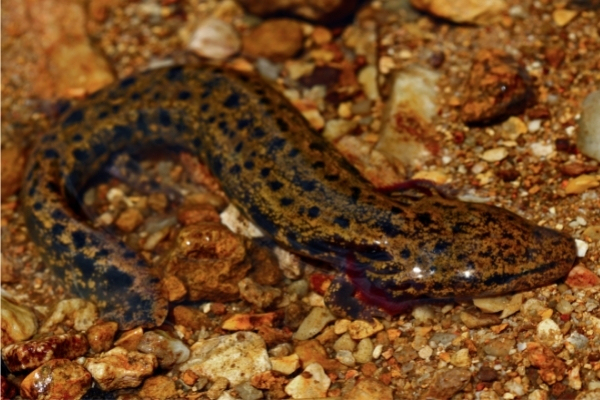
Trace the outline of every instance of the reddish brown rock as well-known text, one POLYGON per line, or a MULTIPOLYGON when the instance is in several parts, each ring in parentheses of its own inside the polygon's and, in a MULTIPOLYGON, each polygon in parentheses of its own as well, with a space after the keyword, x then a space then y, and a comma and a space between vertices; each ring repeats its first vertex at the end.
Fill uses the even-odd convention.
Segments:
POLYGON ((325 349, 317 340, 308 340, 304 341, 301 341, 296 345, 295 352, 301 360, 303 365, 308 365, 312 363, 319 363, 326 371, 335 371, 346 370, 346 367, 342 365, 339 361, 329 358, 325 349))
POLYGON ((566 371, 566 366, 563 360, 559 358, 548 348, 537 343, 528 343, 526 352, 525 353, 527 357, 533 366, 539 369, 539 374, 542 380, 552 386, 554 383, 559 382, 564 378, 566 371))
POLYGON ((139 386, 145 378, 151 375, 158 365, 156 357, 151 354, 145 354, 135 351, 128 352, 125 348, 117 347, 97 357, 85 359, 84 366, 92 375, 99 388, 105 391, 127 388, 131 388, 139 386))
POLYGON ((277 285, 283 278, 283 274, 279 266, 279 263, 276 257, 270 249, 262 246, 252 246, 249 252, 249 259, 252 265, 252 270, 250 276, 255 282, 261 285, 277 285))
POLYGON ((524 68, 519 65, 512 57, 499 50, 482 50, 476 55, 468 78, 465 84, 466 100, 463 104, 462 111, 462 119, 469 124, 487 124, 523 112, 529 103, 533 103, 533 92, 530 79, 524 68))
POLYGON ((115 222, 115 225, 122 231, 128 233, 134 232, 136 228, 144 222, 144 218, 140 211, 136 208, 132 207, 128 208, 121 213, 115 222))
POLYGON ((441 399, 449 399, 465 387, 471 379, 471 374, 467 369, 459 368, 451 369, 445 368, 443 369, 437 370, 429 387, 427 394, 424 398, 441 399))
POLYGON ((84 334, 78 334, 69 333, 65 334, 53 336, 42 339, 32 340, 7 346, 2 349, 2 356, 5 363, 11 372, 14 372, 37 368, 48 361, 57 358, 74 359, 83 355, 87 352, 89 347, 88 342, 84 334))
POLYGON ((204 328, 209 329, 214 325, 208 315, 201 311, 190 307, 184 306, 175 306, 172 312, 173 319, 175 324, 184 326, 194 331, 200 330, 204 328))
POLYGON ((111 322, 101 322, 89 328, 86 334, 90 347, 93 352, 98 353, 103 352, 108 350, 112 347, 115 335, 118 329, 118 324, 115 322, 109 321, 111 322))
POLYGON ((303 45, 303 36, 302 27, 300 23, 294 20, 286 19, 275 19, 266 21, 243 37, 243 52, 247 55, 253 58, 263 57, 275 61, 282 61, 292 57, 298 53, 303 45))
POLYGON ((29 374, 21 383, 21 395, 26 398, 33 399, 80 399, 90 389, 92 382, 91 374, 83 367, 75 362, 64 359, 55 359, 47 362, 29 374))
POLYGON ((155 399, 168 399, 177 398, 177 391, 175 383, 172 379, 166 376, 154 376, 147 379, 138 393, 140 397, 144 398, 155 399))
POLYGON ((245 277, 250 267, 250 263, 245 260, 246 252, 244 238, 233 233, 221 224, 208 222, 184 227, 179 234, 174 248, 169 255, 167 263, 167 274, 174 275, 187 287, 189 300, 208 300, 225 302, 235 300, 239 298, 238 282, 245 277))
POLYGON ((313 21, 324 23, 329 23, 341 20, 354 12, 357 4, 357 0, 272 0, 268 1, 260 0, 239 0, 238 2, 250 12, 250 13, 265 17, 275 14, 283 14, 290 15, 313 21))
POLYGON ((369 378, 367 379, 362 379, 355 385, 353 389, 344 396, 345 399, 350 400, 369 400, 373 399, 388 400, 392 400, 393 398, 392 388, 389 386, 376 379, 369 378))

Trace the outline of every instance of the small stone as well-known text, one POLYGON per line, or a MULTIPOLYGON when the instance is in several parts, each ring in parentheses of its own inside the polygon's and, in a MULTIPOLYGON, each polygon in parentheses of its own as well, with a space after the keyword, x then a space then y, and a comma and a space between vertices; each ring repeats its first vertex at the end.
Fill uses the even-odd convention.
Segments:
POLYGON ((303 321, 297 331, 293 335, 294 340, 306 340, 311 338, 320 332, 328 324, 336 319, 327 308, 319 307, 314 307, 309 314, 303 321))
POLYGON ((4 362, 10 371, 14 373, 20 371, 37 368, 49 360, 61 358, 64 359, 74 359, 83 355, 88 351, 89 346, 85 335, 78 333, 69 333, 12 344, 2 348, 2 357, 4 362))
POLYGON ((326 371, 339 371, 344 369, 345 367, 336 360, 330 359, 328 354, 323 345, 316 340, 298 341, 295 347, 295 352, 300 358, 302 365, 308 365, 313 363, 317 363, 323 367, 326 371))
POLYGON ((21 383, 21 395, 26 398, 33 399, 80 399, 90 388, 92 384, 92 378, 90 373, 83 367, 75 362, 64 359, 55 359, 47 362, 30 373, 21 383))
POLYGON ((515 349, 516 341, 513 339, 499 338, 497 339, 493 339, 486 343, 483 347, 485 354, 492 356, 499 357, 503 357, 508 355, 511 350, 515 349))
POLYGON ((353 355, 350 351, 346 350, 340 350, 336 352, 336 354, 335 358, 342 364, 348 367, 352 368, 356 365, 356 361, 353 355))
POLYGON ((577 265, 570 271, 567 277, 566 282, 568 286, 575 288, 588 288, 600 285, 600 277, 592 271, 580 265, 577 265))
POLYGON ((566 194, 580 194, 584 192, 589 189, 595 188, 600 186, 600 179, 596 176, 584 174, 577 177, 569 180, 565 189, 566 194))
POLYGON ((500 148, 496 148, 485 151, 480 157, 484 160, 488 162, 495 162, 500 161, 507 157, 508 153, 508 150, 504 147, 498 147, 500 148))
POLYGON ((111 321, 107 322, 101 322, 94 325, 89 328, 86 333, 86 336, 90 345, 91 350, 95 353, 100 353, 108 350, 112 347, 114 338, 118 328, 118 323, 111 321))
POLYGON ((170 378, 166 376, 159 375, 150 377, 144 381, 144 383, 142 387, 138 393, 140 397, 144 398, 159 399, 170 399, 177 398, 177 389, 174 381, 170 378))
POLYGON ((467 348, 463 348, 452 354, 450 361, 451 364, 457 367, 465 368, 469 368, 471 365, 471 358, 469 354, 469 350, 467 348))
POLYGON ((368 378, 364 379, 360 379, 350 391, 343 396, 344 400, 371 400, 375 399, 380 400, 393 400, 393 392, 391 387, 374 378, 368 378))
POLYGON ((37 332, 38 326, 38 321, 33 311, 27 307, 21 306, 14 303, 1 295, 0 300, 1 322, 1 328, 2 334, 1 339, 3 347, 13 343, 22 342, 32 337, 37 332))
POLYGON ((97 385, 104 391, 109 391, 118 389, 133 388, 139 386, 145 378, 151 375, 158 365, 156 357, 152 354, 145 354, 135 351, 129 351, 120 347, 115 347, 109 351, 93 358, 87 358, 84 363, 85 368, 91 373, 97 385))
POLYGON ((369 337, 383 330, 383 324, 378 320, 374 318, 372 322, 368 322, 363 320, 356 320, 351 322, 348 328, 348 331, 352 339, 358 340, 369 337))
POLYGON ((203 329, 208 329, 212 327, 213 323, 207 314, 201 311, 191 307, 185 306, 176 306, 173 310, 172 314, 173 318, 175 324, 184 326, 189 329, 193 331, 199 331, 203 329))
POLYGON ((329 387, 331 383, 331 379, 325 373, 322 366, 316 363, 312 363, 305 368, 302 374, 299 375, 292 379, 285 388, 285 392, 294 399, 311 398, 321 398, 326 397, 329 387))
POLYGON ((134 207, 130 207, 123 211, 116 220, 115 225, 122 231, 126 233, 130 233, 136 230, 144 221, 144 217, 138 209, 134 207))
POLYGON ((188 45, 188 49, 203 57, 215 60, 223 60, 232 56, 238 53, 241 47, 241 41, 236 30, 229 24, 222 20, 215 18, 207 18, 201 22, 192 34, 188 45))
POLYGON ((572 10, 562 9, 558 9, 554 11, 553 10, 552 16, 553 20, 556 24, 557 25, 561 27, 565 26, 570 22, 578 15, 578 11, 572 10))
POLYGON ((244 382, 234 387, 234 388, 241 400, 256 400, 264 398, 263 392, 255 388, 248 382, 244 382))
POLYGON ((67 299, 59 302, 54 308, 50 317, 45 320, 40 329, 41 333, 51 332, 58 327, 59 324, 71 325, 78 331, 85 331, 91 327, 98 318, 98 313, 97 306, 93 303, 80 299, 67 299))
POLYGON ((588 226, 583 232, 582 235, 596 241, 600 241, 600 225, 590 225, 592 226, 588 226))
POLYGON ((21 149, 14 147, 9 148, 2 148, 1 151, 0 161, 1 165, 1 195, 3 200, 14 194, 20 189, 23 177, 26 159, 25 154, 21 149))
POLYGON ((290 375, 297 370, 300 366, 300 360, 298 354, 291 354, 291 355, 280 357, 274 357, 270 358, 272 366, 272 370, 280 373, 284 375, 290 375))
POLYGON ((479 379, 480 380, 484 382, 492 382, 499 379, 499 375, 497 371, 496 370, 492 368, 487 366, 483 366, 480 370, 477 375, 479 379))
POLYGON ((167 196, 163 193, 156 192, 158 193, 151 193, 148 197, 148 206, 153 210, 159 213, 163 213, 168 205, 169 202, 167 196))
POLYGON ((374 101, 380 99, 379 88, 377 83, 377 79, 378 73, 377 68, 373 65, 367 65, 361 69, 358 75, 358 82, 361 84, 363 91, 367 97, 369 99, 374 101))
POLYGON ((356 347, 356 342, 351 338, 350 334, 346 332, 343 335, 339 337, 333 345, 333 349, 337 351, 343 350, 354 351, 356 347))
POLYGON ((363 364, 367 363, 371 361, 374 348, 372 340, 368 338, 363 338, 365 339, 360 340, 355 351, 354 351, 353 355, 357 363, 363 364))
POLYGON ((468 312, 461 312, 460 315, 461 320, 469 329, 473 329, 485 327, 495 325, 501 322, 500 318, 494 314, 482 314, 480 313, 476 315, 468 312))
POLYGON ((190 356, 190 350, 181 340, 174 338, 165 332, 160 330, 155 330, 144 333, 143 337, 138 345, 137 350, 144 353, 155 355, 158 360, 160 367, 164 369, 171 369, 175 364, 179 364, 188 360, 190 356))
POLYGON ((302 49, 303 43, 303 35, 302 26, 299 22, 289 19, 271 19, 265 21, 251 32, 243 37, 243 52, 253 58, 263 57, 275 61, 281 61, 292 57, 302 49))
POLYGON ((557 323, 552 320, 553 319, 548 318, 540 322, 537 326, 537 336, 541 343, 551 348, 558 349, 563 343, 563 337, 560 328, 557 323))
POLYGON ((192 353, 190 359, 180 367, 182 371, 191 370, 199 376, 205 376, 212 380, 219 378, 226 378, 233 386, 249 380, 255 375, 262 373, 271 369, 270 363, 264 340, 258 335, 252 332, 238 332, 233 334, 204 340, 200 340, 191 347, 192 353))
POLYGON ((255 282, 249 278, 244 278, 238 282, 238 286, 242 299, 252 304, 261 310, 269 308, 272 305, 281 297, 282 293, 280 289, 268 286, 263 286, 255 282))
POLYGON ((275 313, 265 313, 261 314, 234 314, 223 321, 221 328, 225 330, 232 330, 236 331, 243 330, 254 330, 264 326, 271 327, 276 317, 277 317, 275 313))
POLYGON ((162 279, 163 286, 167 294, 168 302, 176 302, 184 299, 187 294, 187 290, 184 284, 176 276, 170 275, 162 279))
POLYGON ((524 354, 534 367, 539 368, 539 374, 541 379, 548 384, 552 385, 558 381, 560 381, 564 378, 566 371, 566 364, 560 359, 548 348, 540 344, 531 342, 527 344, 527 348, 524 354))
POLYGON ((430 384, 426 396, 423 398, 432 398, 436 399, 440 398, 448 399, 452 397, 466 386, 471 381, 471 374, 469 370, 460 368, 450 369, 444 368, 436 371, 430 384))
POLYGON ((184 205, 178 209, 177 214, 177 218, 180 223, 185 226, 205 222, 220 222, 219 214, 216 209, 212 205, 206 204, 193 204, 191 205, 184 205))
POLYGON ((114 345, 125 349, 129 351, 136 351, 138 345, 142 338, 144 333, 143 328, 139 327, 122 333, 119 338, 115 341, 114 345))
POLYGON ((235 400, 230 396, 225 391, 229 385, 229 383, 226 378, 218 377, 212 382, 211 386, 206 393, 206 395, 209 399, 214 400, 220 399, 227 400, 235 400))
POLYGON ((582 153, 596 160, 600 161, 600 90, 588 94, 582 104, 581 110, 580 127, 577 139, 577 147, 582 153))
POLYGON ((239 0, 240 4, 247 9, 250 13, 265 17, 282 14, 290 15, 316 22, 327 23, 332 23, 343 19, 355 11, 357 3, 357 0, 272 0, 268 1, 260 0, 239 0))
POLYGON ((459 23, 473 23, 481 25, 488 25, 495 21, 507 8, 505 0, 481 0, 477 1, 469 0, 456 0, 450 3, 443 0, 411 0, 411 4, 417 9, 431 13, 435 16, 459 23))
POLYGON ((509 55, 499 50, 482 50, 475 56, 469 76, 465 84, 465 101, 462 108, 463 120, 469 124, 487 124, 522 112, 532 100, 533 92, 531 88, 531 81, 526 71, 509 55))

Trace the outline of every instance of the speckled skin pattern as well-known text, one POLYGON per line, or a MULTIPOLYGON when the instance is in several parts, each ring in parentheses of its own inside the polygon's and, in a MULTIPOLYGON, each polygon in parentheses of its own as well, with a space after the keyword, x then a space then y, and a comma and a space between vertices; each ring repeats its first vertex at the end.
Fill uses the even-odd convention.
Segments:
POLYGON ((314 132, 300 114, 276 91, 257 78, 212 69, 174 67, 146 72, 101 90, 68 112, 55 130, 42 137, 31 158, 22 193, 26 222, 31 236, 45 260, 75 293, 98 303, 105 319, 117 321, 122 329, 161 324, 168 309, 157 278, 141 258, 116 239, 89 227, 70 206, 86 181, 106 163, 112 153, 148 147, 175 146, 193 152, 208 166, 234 204, 277 243, 297 254, 325 261, 346 272, 343 279, 334 280, 325 298, 334 313, 354 317, 370 316, 374 305, 392 313, 401 311, 404 301, 421 297, 440 298, 470 297, 524 290, 549 283, 567 274, 576 259, 575 241, 566 234, 537 226, 508 211, 488 205, 461 202, 433 196, 392 198, 375 190, 330 144, 314 132))

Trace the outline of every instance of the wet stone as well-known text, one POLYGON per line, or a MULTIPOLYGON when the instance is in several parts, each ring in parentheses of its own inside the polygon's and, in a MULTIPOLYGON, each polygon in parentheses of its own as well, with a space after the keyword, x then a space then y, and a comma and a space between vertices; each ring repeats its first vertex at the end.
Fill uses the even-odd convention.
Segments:
POLYGON ((577 138, 577 147, 583 154, 600 161, 600 91, 595 91, 588 95, 583 102, 581 109, 580 129, 577 138))
POLYGON ((392 388, 378 380, 371 378, 361 379, 343 398, 347 400, 371 400, 375 399, 382 400, 393 400, 393 395, 392 388))
POLYGON ((122 347, 117 347, 99 356, 92 358, 87 358, 84 363, 85 368, 91 373, 95 381, 100 388, 105 391, 128 388, 133 388, 139 386, 145 378, 151 376, 154 371, 158 366, 158 362, 156 358, 153 354, 145 354, 135 351, 128 351, 122 347))
POLYGON ((294 20, 288 19, 272 19, 264 22, 248 34, 243 37, 243 52, 247 55, 254 58, 262 57, 275 61, 288 59, 300 51, 303 45, 303 36, 302 27, 300 23, 294 20), (276 42, 272 38, 277 38, 276 42))
POLYGON ((293 398, 295 399, 310 398, 321 398, 326 397, 327 391, 331 383, 330 379, 324 371, 322 366, 317 363, 312 363, 305 368, 302 374, 299 375, 292 379, 285 388, 285 392, 293 398))
POLYGON ((109 350, 112 346, 114 339, 116 333, 118 329, 118 323, 110 321, 108 322, 101 322, 97 324, 90 327, 86 333, 87 338, 90 345, 91 350, 96 353, 100 353, 109 350))
POLYGON ((175 382, 170 378, 166 376, 159 375, 151 377, 145 380, 143 385, 138 394, 143 398, 160 399, 171 399, 177 397, 177 390, 175 382))
POLYGON ((450 369, 444 369, 437 370, 429 387, 426 398, 450 398, 460 391, 468 384, 471 379, 471 374, 469 370, 460 368, 450 369))
POLYGON ((177 364, 187 361, 190 355, 190 350, 181 340, 174 338, 165 332, 160 330, 145 332, 137 347, 138 351, 155 355, 158 360, 160 367, 164 369, 170 369, 176 364, 177 364))
POLYGON ((64 359, 55 359, 47 362, 30 373, 21 383, 21 395, 26 398, 35 399, 79 399, 88 391, 92 384, 92 378, 90 373, 83 367, 75 362, 64 359))
POLYGON ((2 296, 0 301, 1 317, 1 326, 2 334, 1 338, 3 347, 12 343, 21 342, 30 338, 35 334, 38 328, 38 324, 37 319, 33 311, 26 307, 18 305, 2 296))

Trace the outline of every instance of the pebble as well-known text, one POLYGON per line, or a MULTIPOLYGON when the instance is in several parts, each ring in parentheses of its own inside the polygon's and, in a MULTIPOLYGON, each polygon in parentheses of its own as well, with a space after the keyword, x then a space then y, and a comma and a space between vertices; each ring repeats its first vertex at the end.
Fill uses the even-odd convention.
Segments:
POLYGON ((321 307, 314 307, 306 318, 302 322, 297 331, 293 335, 294 340, 306 340, 311 338, 318 334, 328 324, 336 319, 327 308, 321 307))
POLYGON ((559 349, 563 344, 563 337, 560 328, 556 322, 549 318, 541 321, 537 326, 536 331, 538 340, 543 344, 553 349, 559 349))
POLYGON ((369 337, 383 330, 384 328, 383 324, 377 319, 373 318, 372 322, 362 320, 358 320, 352 321, 348 327, 348 331, 352 339, 358 340, 369 337))
POLYGON ((0 160, 1 166, 1 195, 3 200, 14 194, 16 194, 20 187, 22 182, 26 159, 23 151, 15 146, 10 148, 2 148, 0 160))
POLYGON ((302 374, 299 375, 292 379, 285 387, 285 392, 294 399, 313 398, 322 398, 326 397, 331 381, 320 364, 316 363, 312 363, 305 368, 302 374))
POLYGON ((600 285, 600 277, 589 269, 584 267, 580 265, 577 265, 570 271, 565 282, 569 287, 578 288, 588 288, 600 285))
MULTIPOLYGON (((359 71, 357 79, 361 86, 367 98, 374 101, 380 99, 379 88, 377 83, 377 79, 378 73, 377 68, 373 65, 367 65, 359 71)), ((369 109, 370 112, 370 106, 369 109)))
POLYGON ((177 390, 175 382, 167 376, 161 375, 153 376, 145 380, 138 394, 141 398, 156 399, 162 400, 163 399, 172 399, 177 398, 177 390))
POLYGON ((279 357, 274 357, 270 358, 272 370, 280 373, 284 375, 290 375, 297 370, 301 366, 299 356, 296 354, 291 354, 291 355, 279 357))
POLYGON ((346 332, 346 333, 342 334, 334 343, 333 345, 333 349, 337 351, 345 350, 350 351, 354 351, 357 345, 355 341, 351 338, 350 334, 346 332))
POLYGON ((484 353, 491 356, 499 357, 503 357, 509 355, 510 351, 514 349, 516 342, 514 339, 506 338, 500 338, 496 339, 492 339, 487 343, 483 346, 484 353))
POLYGON ((263 392, 255 388, 248 382, 244 382, 234 387, 234 388, 241 400, 256 400, 264 398, 263 392))
POLYGON ((317 363, 323 367, 327 371, 337 372, 345 367, 336 360, 330 359, 328 353, 320 342, 314 339, 312 340, 300 341, 296 343, 294 351, 300 358, 302 365, 308 365, 313 363, 317 363))
POLYGON ((189 360, 180 367, 182 371, 191 370, 199 376, 205 376, 212 380, 220 377, 228 380, 231 385, 236 385, 248 380, 253 376, 271 370, 271 365, 264 340, 258 335, 252 332, 239 332, 232 334, 199 341, 191 346, 192 353, 189 360))
POLYGON ((481 0, 477 1, 467 0, 456 0, 449 3, 444 0, 410 0, 411 4, 417 9, 428 12, 437 17, 443 18, 458 23, 466 23, 484 25, 488 25, 495 21, 507 8, 505 0, 481 0))
POLYGON ((238 282, 238 286, 241 298, 253 305, 260 310, 262 309, 266 309, 273 305, 277 300, 281 298, 282 293, 281 289, 269 286, 260 285, 250 278, 244 278, 238 282))
POLYGON ((546 157, 552 154, 555 150, 554 145, 552 144, 546 144, 538 142, 535 142, 530 145, 532 152, 535 156, 542 157, 546 157))
POLYGON ((273 322, 277 316, 275 313, 264 313, 262 314, 236 314, 232 315, 223 321, 221 328, 225 330, 235 331, 244 330, 254 330, 266 326, 270 327, 273 326, 273 322))
POLYGON ((303 46, 303 32, 301 23, 297 21, 289 19, 269 19, 264 22, 242 38, 243 46, 243 52, 250 57, 255 58, 259 58, 263 57, 273 61, 282 61, 291 58, 299 52, 303 46))
POLYGON ((450 363, 456 367, 467 368, 471 366, 471 358, 469 354, 469 350, 467 348, 463 348, 452 354, 451 358, 450 359, 450 363))
POLYGON ((127 331, 123 332, 120 336, 115 342, 114 345, 120 347, 124 348, 129 351, 136 351, 138 345, 142 338, 144 333, 142 327, 138 327, 127 331))
POLYGON ((558 27, 563 27, 570 23, 578 14, 578 12, 574 10, 562 9, 558 9, 553 11, 552 16, 553 20, 558 27))
POLYGON ((268 1, 260 0, 239 0, 238 2, 251 13, 264 17, 280 14, 286 14, 291 15, 316 22, 326 23, 332 23, 342 19, 354 12, 357 4, 357 0, 272 0, 268 1))
POLYGON ((20 386, 21 394, 24 398, 35 399, 81 399, 90 388, 92 384, 92 378, 90 373, 83 367, 77 363, 64 359, 55 359, 47 362, 42 365, 25 377, 20 386))
POLYGON ((531 365, 539 369, 539 375, 542 380, 551 386, 558 381, 560 381, 565 377, 566 367, 564 361, 559 358, 548 348, 540 344, 531 342, 527 346, 525 354, 531 365))
POLYGON ((27 307, 16 304, 9 300, 5 296, 0 296, 1 326, 2 334, 1 336, 2 348, 10 344, 24 341, 29 339, 37 332, 38 326, 38 321, 33 311, 27 307))
POLYGON ((372 340, 368 338, 363 338, 365 339, 360 340, 355 351, 352 353, 357 363, 364 364, 370 362, 372 358, 374 348, 372 340))
POLYGON ((87 330, 86 335, 88 341, 91 349, 94 353, 100 353, 108 350, 112 347, 115 335, 118 329, 118 323, 111 321, 107 322, 100 322, 92 326, 87 330))
POLYGON ((468 369, 458 368, 450 369, 444 368, 436 371, 430 384, 426 396, 423 398, 445 399, 449 399, 465 387, 471 381, 471 373, 468 369))
POLYGON ((504 147, 497 147, 499 148, 495 148, 487 150, 480 156, 482 159, 488 162, 495 162, 500 161, 507 157, 508 155, 508 150, 504 147))
POLYGON ((376 379, 372 378, 365 378, 359 380, 353 388, 343 396, 344 400, 371 400, 375 399, 380 400, 393 400, 393 392, 391 387, 376 379))
POLYGON ((581 194, 587 190, 595 188, 600 186, 600 181, 599 177, 586 174, 584 174, 569 180, 565 189, 565 194, 581 194))
POLYGON ((500 318, 494 314, 478 314, 476 315, 469 312, 464 311, 460 313, 460 319, 469 329, 473 329, 491 326, 498 324, 501 322, 500 318))
POLYGON ((184 299, 187 294, 187 290, 182 281, 173 275, 168 275, 163 278, 161 282, 165 291, 166 291, 169 302, 178 302, 184 299))
POLYGON ((54 331, 60 324, 72 325, 75 330, 80 331, 85 331, 91 327, 98 318, 98 311, 95 304, 81 299, 67 299, 61 301, 56 305, 51 314, 44 322, 40 329, 41 334, 54 331))
POLYGON ((114 222, 117 227, 122 231, 126 233, 130 233, 136 230, 144 221, 144 217, 138 209, 134 207, 130 207, 123 211, 117 218, 114 222))
POLYGON ((199 24, 192 34, 188 44, 188 49, 202 57, 215 60, 224 60, 238 53, 241 47, 241 41, 236 30, 228 23, 218 18, 207 18, 199 24))
POLYGON ((160 330, 155 330, 153 331, 145 332, 137 347, 137 350, 144 353, 155 355, 158 360, 160 367, 164 369, 170 369, 176 364, 182 363, 188 360, 190 356, 190 350, 181 340, 174 338, 165 332, 160 330))
POLYGON ((583 101, 581 109, 581 117, 579 123, 579 132, 577 138, 577 148, 584 154, 596 160, 600 161, 600 90, 598 90, 589 94, 583 101))
POLYGON ((464 93, 465 100, 462 107, 462 116, 464 121, 469 124, 487 124, 521 113, 532 99, 531 82, 525 71, 512 57, 500 50, 492 49, 479 51, 474 58, 472 66, 464 87, 464 93))
POLYGON ((78 333, 67 333, 59 335, 12 344, 2 348, 2 357, 5 364, 11 372, 15 372, 37 368, 49 360, 61 358, 64 359, 74 359, 84 355, 88 351, 89 346, 85 335, 78 333))
POLYGON ((346 350, 340 350, 336 352, 335 358, 342 364, 348 367, 352 368, 356 365, 356 361, 353 355, 350 351, 346 350))
POLYGON ((98 387, 104 391, 137 387, 142 383, 144 379, 152 375, 154 371, 158 366, 158 362, 156 358, 153 354, 145 354, 135 351, 129 351, 121 347, 116 347, 96 357, 86 359, 84 363, 85 368, 91 373, 98 387))

